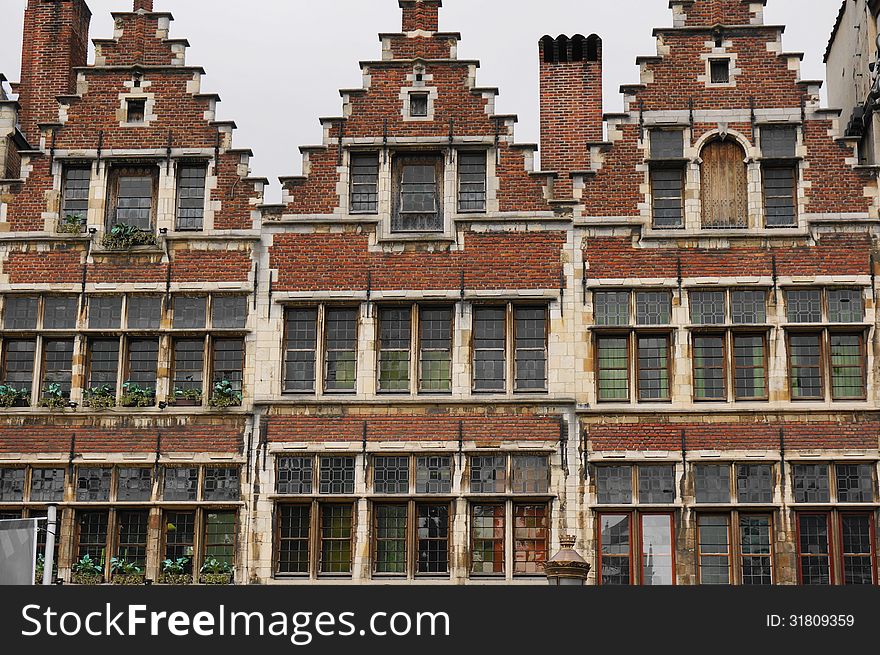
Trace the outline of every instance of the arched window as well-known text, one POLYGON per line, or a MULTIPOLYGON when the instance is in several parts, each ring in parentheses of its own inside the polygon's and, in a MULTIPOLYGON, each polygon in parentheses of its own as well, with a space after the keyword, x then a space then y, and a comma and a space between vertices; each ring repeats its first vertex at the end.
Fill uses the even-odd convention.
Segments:
POLYGON ((706 229, 747 228, 749 223, 748 218, 748 196, 746 158, 743 148, 733 140, 714 140, 704 147, 701 154, 702 162, 701 176, 702 190, 702 226, 706 229))

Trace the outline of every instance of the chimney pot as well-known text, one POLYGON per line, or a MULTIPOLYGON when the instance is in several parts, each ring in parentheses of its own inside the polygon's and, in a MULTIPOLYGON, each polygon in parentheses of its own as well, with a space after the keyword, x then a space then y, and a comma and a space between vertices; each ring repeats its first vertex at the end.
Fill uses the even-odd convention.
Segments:
POLYGON ((402 31, 407 32, 421 31, 430 32, 437 32, 439 28, 439 10, 442 5, 442 0, 400 0, 399 4, 403 12, 402 31))

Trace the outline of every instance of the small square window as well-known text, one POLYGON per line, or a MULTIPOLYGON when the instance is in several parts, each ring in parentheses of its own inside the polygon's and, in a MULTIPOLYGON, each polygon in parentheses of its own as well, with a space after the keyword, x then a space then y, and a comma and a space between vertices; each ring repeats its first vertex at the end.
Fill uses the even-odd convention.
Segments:
POLYGON ((721 325, 725 323, 725 292, 721 291, 694 291, 690 293, 691 315, 691 319, 694 324, 701 325, 721 325))
POLYGON ((118 472, 117 501, 141 502, 150 500, 152 493, 152 468, 138 467, 140 468, 120 468, 118 472))
POLYGON ((861 323, 864 319, 864 310, 863 293, 861 289, 833 289, 828 291, 828 299, 829 321, 837 323, 861 323))
POLYGON ((739 503, 773 503, 773 491, 774 487, 773 470, 772 465, 754 464, 742 464, 737 466, 737 495, 739 503))
POLYGON ((794 323, 820 323, 822 319, 821 292, 816 289, 806 289, 802 290, 790 290, 786 292, 787 312, 788 321, 794 323))
POLYGON ((311 494, 313 486, 313 459, 309 456, 299 456, 295 457, 285 457, 279 458, 277 471, 276 490, 277 494, 311 494))
POLYGON ((744 290, 731 292, 731 303, 732 319, 734 324, 762 324, 766 322, 766 292, 762 290, 744 290))
POLYGON ((710 61, 710 76, 712 84, 728 84, 730 81, 730 59, 714 59, 710 61))
POLYGON ((164 480, 164 501, 196 501, 198 491, 199 469, 194 467, 192 468, 166 468, 164 480))
POLYGON ((206 317, 206 297, 202 296, 176 296, 173 302, 173 329, 201 329, 205 327, 206 317))
POLYGON ((135 99, 127 99, 127 122, 133 124, 142 124, 145 122, 146 106, 146 99, 140 98, 135 99))
POLYGON ((514 456, 512 460, 512 493, 526 494, 531 493, 548 493, 550 477, 549 470, 549 460, 547 456, 514 456))
POLYGON ((154 330, 159 329, 161 320, 162 306, 162 298, 158 296, 132 296, 128 299, 127 322, 129 329, 137 329, 154 330))
POLYGON ((50 296, 45 299, 43 326, 46 329, 71 329, 76 328, 78 299, 74 296, 50 296))
POLYGON ((596 469, 596 485, 599 504, 632 504, 632 466, 600 466, 596 469))
POLYGON ((662 504, 675 502, 675 468, 671 465, 657 465, 653 466, 638 466, 639 492, 639 502, 645 504, 662 504))
POLYGON ((761 147, 764 157, 773 158, 791 158, 796 156, 797 136, 796 128, 789 126, 769 126, 761 129, 760 133, 761 143, 761 147))
POLYGON ((428 94, 424 93, 412 93, 410 96, 410 117, 428 117, 428 94))
POLYGON ((82 468, 77 470, 77 483, 76 500, 79 502, 89 501, 106 502, 110 499, 111 472, 111 468, 82 468))
POLYGON ((95 296, 90 298, 88 303, 89 315, 88 325, 89 329, 119 329, 121 325, 122 303, 122 296, 95 296))
POLYGON ((0 468, 0 501, 11 502, 21 502, 24 498, 25 468, 0 468))
POLYGON ((65 469, 61 468, 52 468, 48 469, 33 469, 31 473, 31 487, 30 498, 31 502, 59 502, 63 500, 64 494, 64 485, 65 469))
POLYGON ((699 464, 694 466, 695 494, 697 503, 718 503, 725 504, 730 503, 731 498, 730 481, 730 465, 717 465, 699 464))
POLYGON ((407 494, 409 490, 409 456, 375 456, 373 462, 374 492, 378 494, 407 494))
POLYGON ((433 494, 447 494, 451 492, 452 464, 451 456, 424 456, 417 458, 416 487, 416 493, 433 494))
POLYGON ((355 458, 348 456, 328 456, 320 458, 320 481, 319 490, 321 494, 354 494, 355 465, 355 458))
POLYGON ((624 326, 629 325, 630 299, 630 293, 626 291, 597 292, 593 294, 594 302, 594 312, 596 325, 603 326, 624 326))
POLYGON ((245 327, 247 318, 247 297, 243 296, 214 296, 212 300, 212 327, 215 329, 242 329, 245 327))
POLYGON ((830 502, 829 473, 827 464, 797 464, 792 466, 794 482, 794 497, 796 503, 825 503, 830 502))
POLYGON ((4 328, 8 330, 22 330, 35 329, 37 325, 39 298, 31 296, 8 296, 5 298, 4 317, 4 328))
POLYGON ((845 503, 874 503, 874 486, 873 465, 865 464, 836 464, 838 502, 845 503))
POLYGON ((684 142, 683 138, 684 134, 682 130, 651 130, 651 159, 681 159, 684 155, 684 142))
POLYGON ((470 493, 503 493, 506 489, 506 456, 491 456, 473 456, 470 460, 470 493))
POLYGON ((654 292, 638 292, 636 295, 636 305, 637 323, 640 325, 665 325, 669 323, 671 310, 671 296, 669 292, 663 291, 658 291, 654 292))
POLYGON ((204 483, 203 488, 203 499, 207 501, 237 501, 240 497, 240 469, 237 467, 220 467, 214 468, 210 467, 205 469, 204 483))

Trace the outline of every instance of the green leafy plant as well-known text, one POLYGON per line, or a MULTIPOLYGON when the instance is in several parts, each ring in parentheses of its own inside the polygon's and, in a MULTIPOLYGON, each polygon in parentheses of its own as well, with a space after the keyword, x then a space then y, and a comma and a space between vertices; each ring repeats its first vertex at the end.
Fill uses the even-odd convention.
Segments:
POLYGON ((186 557, 182 557, 174 560, 170 559, 164 560, 161 565, 163 573, 174 575, 185 575, 190 564, 190 558, 186 557))
POLYGON ((57 383, 50 383, 43 392, 43 396, 39 402, 39 407, 46 407, 54 409, 64 408, 67 404, 68 400, 64 394, 61 385, 57 383))
POLYGON ((143 569, 133 562, 130 562, 123 558, 113 557, 110 562, 110 566, 111 574, 116 575, 140 575, 143 573, 143 569))
POLYGON ((212 407, 222 408, 241 405, 242 399, 242 395, 233 388, 232 383, 228 380, 224 379, 216 383, 213 387, 213 393, 209 402, 212 407))
POLYGON ((104 248, 110 250, 126 250, 138 246, 153 246, 157 243, 155 235, 151 233, 134 226, 118 223, 111 228, 104 236, 101 243, 104 248))
POLYGON ((202 390, 198 388, 188 388, 186 389, 174 388, 174 398, 178 401, 182 400, 191 401, 197 403, 201 403, 202 399, 202 390))
POLYGON ((80 234, 84 232, 86 221, 86 217, 74 214, 66 214, 58 221, 57 228, 57 232, 64 234, 80 234))
POLYGON ((44 576, 45 568, 45 558, 43 554, 38 554, 36 559, 35 576, 35 584, 41 584, 44 576))
POLYGON ((7 408, 18 406, 25 406, 30 404, 30 390, 24 389, 19 390, 7 384, 4 384, 0 386, 0 406, 7 408))
POLYGON ((88 575, 95 575, 99 576, 103 574, 103 565, 97 561, 92 559, 87 553, 78 561, 73 564, 71 568, 76 573, 88 575))
POLYGON ((232 567, 230 563, 224 560, 219 560, 215 558, 208 558, 203 564, 200 570, 201 573, 206 574, 219 575, 232 574, 232 567))
POLYGON ((120 399, 122 406, 127 407, 152 407, 155 403, 155 390, 151 387, 142 387, 132 382, 128 381, 123 384, 122 389, 122 395, 120 399))
POLYGON ((88 390, 85 395, 85 403, 93 409, 98 410, 115 407, 116 403, 114 389, 109 385, 101 385, 88 390))

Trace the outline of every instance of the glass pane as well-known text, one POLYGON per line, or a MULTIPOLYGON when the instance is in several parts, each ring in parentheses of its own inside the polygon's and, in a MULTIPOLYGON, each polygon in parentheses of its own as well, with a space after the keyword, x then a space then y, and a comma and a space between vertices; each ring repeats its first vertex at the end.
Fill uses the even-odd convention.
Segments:
POLYGON ((202 165, 181 165, 178 170, 177 230, 200 230, 203 226, 203 218, 205 203, 205 194, 206 166, 202 165))
POLYGON ((195 404, 201 404, 204 391, 203 379, 205 343, 203 339, 175 339, 174 344, 174 362, 173 393, 176 402, 189 401, 195 404))
POLYGON ((766 323, 766 292, 762 290, 733 290, 731 293, 731 302, 732 322, 735 324, 761 324, 766 323))
POLYGON ((26 468, 0 468, 0 502, 22 502, 24 499, 25 476, 26 468))
POLYGON ((8 340, 3 344, 5 350, 2 383, 10 388, 11 393, 7 395, 7 404, 14 406, 26 406, 30 404, 34 372, 36 342, 32 340, 8 340))
POLYGON ((307 505, 281 505, 279 509, 279 538, 278 573, 304 574, 309 572, 309 552, 311 516, 311 508, 307 505))
POLYGON ((725 292, 721 291, 691 291, 689 295, 691 310, 691 319, 693 324, 700 325, 707 325, 724 324, 726 319, 725 310, 725 292))
POLYGON ((659 159, 682 158, 684 146, 684 132, 681 130, 667 130, 655 129, 650 131, 651 145, 651 159, 659 159))
POLYGON ((479 575, 494 574, 503 574, 505 569, 505 508, 501 505, 473 505, 471 520, 471 538, 472 550, 471 573, 479 575))
POLYGON ((158 296, 129 296, 128 300, 127 321, 129 329, 135 329, 156 330, 160 327, 162 308, 162 298, 158 296))
POLYGON ((650 514, 641 516, 641 542, 642 546, 641 579, 643 585, 649 586, 672 585, 674 581, 673 560, 673 547, 672 516, 665 514, 650 514))
POLYGON ((740 515, 741 561, 742 585, 772 585, 771 535, 772 531, 772 522, 770 516, 750 515, 740 515))
POLYGON ((799 519, 799 554, 801 578, 801 583, 805 585, 830 585, 830 567, 828 521, 827 515, 812 515, 800 514, 799 519))
POLYGON ((372 459, 373 467, 374 494, 409 494, 409 456, 374 456, 372 459))
POLYGON ((536 308, 524 307, 514 308, 516 387, 516 391, 540 391, 546 389, 547 377, 547 309, 543 307, 536 308))
POLYGON ((792 393, 792 397, 796 399, 817 399, 823 397, 823 386, 821 364, 820 334, 792 334, 789 339, 790 349, 790 370, 792 393))
POLYGON ((794 323, 818 323, 822 321, 821 298, 821 292, 817 289, 805 289, 801 290, 787 290, 786 295, 787 313, 788 321, 794 323))
POLYGON ((320 475, 319 494, 354 494, 355 465, 355 458, 347 456, 326 456, 320 458, 320 475))
POLYGON ((406 392, 410 387, 411 310, 408 306, 403 308, 387 308, 380 310, 379 320, 380 328, 379 378, 379 391, 406 392))
POLYGON ((794 494, 795 502, 802 503, 825 503, 830 502, 830 491, 828 465, 824 464, 794 464, 792 468, 794 483, 794 494))
POLYGON ((600 585, 630 585, 632 577, 631 572, 631 541, 630 518, 629 514, 615 515, 602 514, 599 519, 601 548, 600 553, 601 574, 600 585))
POLYGON ((630 301, 631 292, 625 291, 601 292, 593 292, 594 310, 594 316, 595 324, 599 326, 624 326, 629 325, 630 301))
POLYGON ((671 294, 666 291, 653 291, 651 292, 640 292, 636 293, 636 305, 637 323, 640 325, 666 325, 670 322, 671 304, 671 294))
POLYGON ((248 298, 245 296, 212 296, 212 327, 215 329, 242 329, 246 327, 248 308, 248 298))
POLYGON ((548 509, 546 505, 524 505, 516 504, 514 508, 514 574, 527 575, 544 575, 543 564, 547 559, 549 528, 548 509))
POLYGON ((638 344, 638 375, 639 399, 643 401, 652 400, 664 400, 669 398, 669 337, 665 335, 655 335, 651 336, 639 336, 637 340, 638 344))
POLYGON ((299 457, 282 457, 278 458, 276 488, 276 494, 311 494, 313 489, 313 458, 309 455, 299 457))
POLYGON ((38 306, 39 300, 37 297, 25 296, 6 296, 4 304, 4 328, 8 330, 31 330, 36 329, 38 317, 38 306))
POLYGON ((91 167, 66 167, 64 169, 64 176, 61 206, 61 219, 66 224, 78 224, 82 226, 86 225, 89 200, 89 192, 91 173, 91 167))
POLYGON ((506 359, 505 355, 506 345, 506 310, 502 307, 479 307, 474 309, 473 317, 474 329, 474 360, 473 364, 474 386, 475 391, 504 391, 506 382, 506 359))
POLYGON ((375 213, 378 209, 378 185, 379 163, 378 153, 358 154, 353 153, 351 157, 351 208, 352 212, 375 213))
POLYGON ((624 401, 629 399, 629 375, 628 352, 628 337, 598 337, 597 341, 598 361, 598 390, 599 400, 606 401, 624 401))
POLYGON ((487 152, 476 152, 474 153, 460 153, 458 162, 459 178, 459 211, 465 212, 472 211, 486 211, 486 191, 487 181, 486 162, 487 152))
POLYGON ((235 501, 239 500, 241 487, 240 478, 240 468, 236 467, 208 467, 205 469, 203 490, 203 500, 208 501, 235 501))
POLYGON ((127 381, 123 388, 123 405, 127 405, 131 402, 136 402, 138 406, 144 406, 153 405, 155 398, 158 364, 159 339, 133 339, 128 342, 128 366, 127 381))
POLYGON ((330 391, 355 391, 356 385, 358 313, 358 309, 349 309, 327 308, 325 312, 326 334, 326 357, 325 390, 330 391))
POLYGON ((841 539, 844 581, 845 585, 871 585, 874 581, 874 572, 875 562, 872 523, 871 516, 866 514, 846 514, 841 516, 841 539))
POLYGON ((206 325, 207 296, 175 296, 173 300, 173 329, 204 329, 206 325))
MULTIPOLYGON (((42 404, 50 403, 59 399, 69 399, 71 387, 74 342, 71 338, 66 340, 44 340, 43 344, 44 352, 44 363, 43 378, 41 384, 41 396, 42 404)), ((47 406, 55 406, 51 404, 47 406)))
POLYGON ((798 168, 796 164, 789 165, 766 165, 762 166, 765 218, 767 227, 794 227, 797 222, 797 188, 798 168))
POLYGON ((723 336, 702 336, 694 335, 694 391, 696 400, 727 400, 725 363, 725 345, 723 336))
MULTIPOLYGON (((231 390, 235 398, 233 404, 241 404, 244 348, 244 341, 240 339, 214 339, 213 374, 212 380, 215 385, 228 382, 231 390)), ((214 397, 218 396, 215 391, 214 397)))
POLYGON ((112 469, 108 468, 77 468, 77 477, 76 500, 79 502, 107 502, 110 498, 110 489, 111 485, 112 469))
POLYGON ((683 227, 685 175, 684 166, 659 168, 652 164, 650 173, 652 198, 653 222, 654 227, 659 229, 683 227))
POLYGON ((122 296, 94 296, 89 298, 88 303, 89 319, 88 324, 89 329, 119 329, 121 326, 122 304, 122 296))
POLYGON ((207 512, 205 520, 205 560, 215 559, 231 566, 234 562, 235 554, 236 516, 234 512, 207 512))
POLYGON ((760 131, 760 136, 762 153, 764 157, 773 158, 788 158, 795 157, 796 153, 797 136, 796 132, 797 128, 793 126, 774 126, 770 127, 762 127, 760 131))
POLYGON ((869 464, 835 464, 837 484, 837 497, 839 503, 874 503, 874 466, 869 464))
POLYGON ((352 554, 352 507, 348 505, 322 505, 321 510, 321 572, 331 574, 351 574, 352 554))
POLYGON ((700 584, 730 584, 729 536, 729 518, 725 516, 715 516, 699 515, 699 562, 700 584))
POLYGON ((121 511, 117 513, 118 539, 116 549, 116 557, 125 562, 134 565, 139 568, 142 574, 146 568, 149 511, 121 511))
POLYGON ((141 175, 137 176, 119 176, 117 182, 117 200, 115 212, 115 224, 122 224, 138 228, 142 230, 150 230, 152 226, 152 213, 154 181, 152 175, 141 175))
POLYGON ((860 323, 864 321, 864 297, 862 289, 830 289, 828 293, 829 315, 829 321, 837 323, 860 323))
POLYGON ((448 456, 419 456, 417 460, 416 493, 433 494, 447 494, 451 493, 452 458, 448 456))
POLYGON ((632 466, 597 466, 595 469, 598 504, 629 504, 633 502, 632 493, 632 466))
POLYGON ((64 498, 64 489, 65 469, 61 468, 52 468, 46 469, 36 468, 31 470, 31 481, 30 500, 33 502, 61 502, 64 498))
POLYGON ((194 467, 188 468, 169 467, 164 469, 164 490, 163 497, 165 501, 196 501, 198 492, 199 469, 194 467))
POLYGON ((286 347, 285 380, 284 385, 285 391, 315 391, 315 363, 317 343, 317 309, 288 309, 286 315, 286 347))
POLYGON ((512 457, 512 492, 522 494, 539 493, 543 494, 549 492, 550 473, 548 457, 543 455, 536 456, 516 455, 512 457))
POLYGON ((731 502, 730 471, 730 465, 695 464, 693 468, 695 485, 696 503, 709 503, 726 504, 731 502))
POLYGON ((833 399, 858 399, 864 397, 866 393, 865 366, 866 364, 861 335, 852 335, 832 334, 830 338, 831 352, 832 393, 833 399))
POLYGON ((76 561, 82 560, 87 554, 91 560, 103 568, 107 561, 108 512, 77 512, 78 528, 78 541, 76 553, 76 561))
POLYGON ((420 390, 428 392, 442 392, 451 390, 451 367, 452 331, 453 312, 452 308, 444 307, 440 308, 419 308, 420 334, 420 390))
POLYGON ((376 573, 383 574, 405 574, 407 547, 406 540, 407 526, 407 509, 405 505, 376 505, 374 518, 375 522, 375 559, 374 564, 376 573))
POLYGON ((639 483, 639 502, 646 504, 659 504, 675 502, 676 493, 675 476, 675 467, 671 465, 640 465, 638 469, 639 483))
POLYGON ((756 464, 738 464, 737 468, 737 494, 739 503, 773 503, 773 494, 775 483, 772 465, 756 464))
POLYGON ((449 569, 449 505, 425 505, 419 504, 417 508, 417 546, 418 550, 417 573, 426 574, 447 574, 449 569))
POLYGON ((734 334, 733 339, 734 344, 735 390, 737 400, 758 399, 767 398, 767 377, 765 343, 765 335, 746 335, 734 334))
POLYGON ((117 471, 118 478, 117 487, 117 500, 123 502, 140 502, 149 501, 152 496, 152 469, 141 467, 139 468, 119 468, 117 471))
POLYGON ((192 574, 192 562, 194 553, 195 533, 195 512, 166 512, 164 516, 165 558, 174 561, 185 559, 184 567, 187 574, 192 574))
POLYGON ((484 456, 470 456, 470 492, 474 494, 485 493, 504 493, 506 489, 506 457, 502 455, 488 455, 484 456))
POLYGON ((78 299, 74 296, 46 296, 44 302, 44 308, 43 327, 46 329, 74 329, 77 323, 78 307, 78 299))

